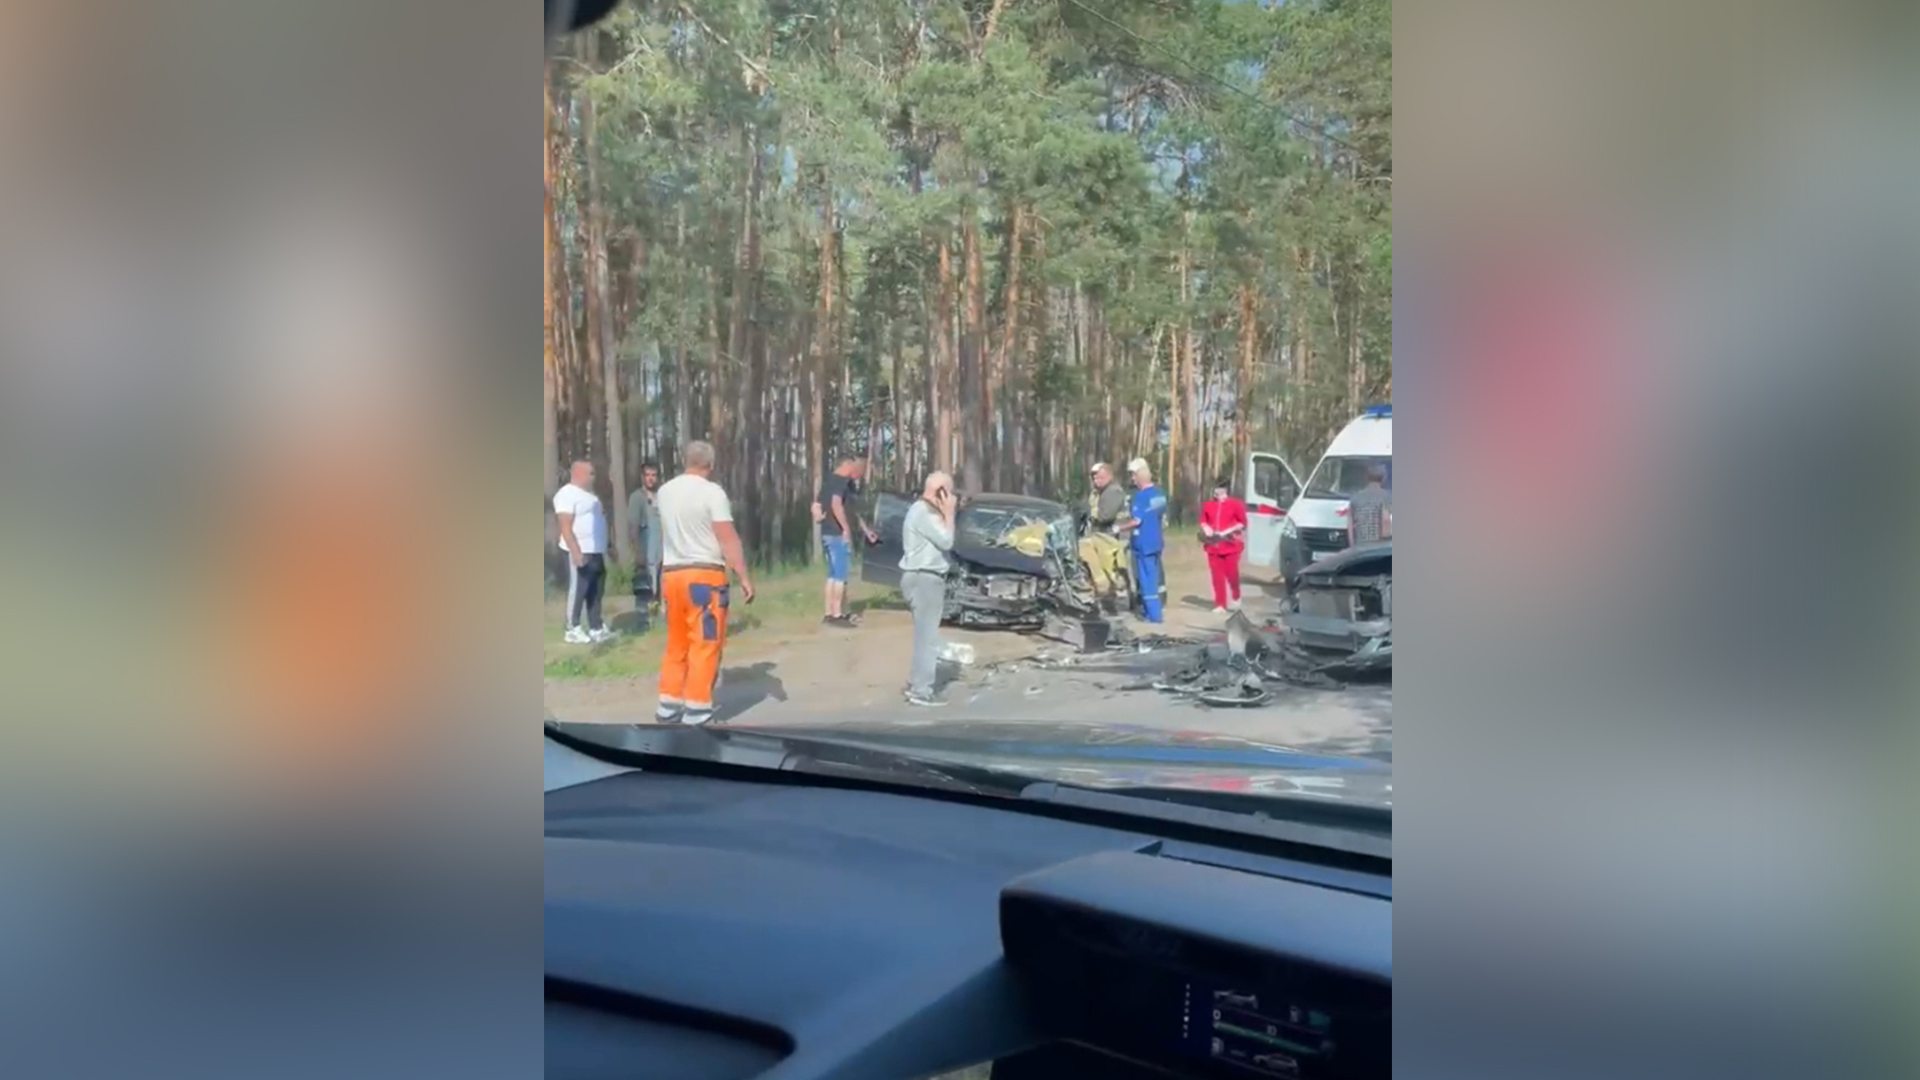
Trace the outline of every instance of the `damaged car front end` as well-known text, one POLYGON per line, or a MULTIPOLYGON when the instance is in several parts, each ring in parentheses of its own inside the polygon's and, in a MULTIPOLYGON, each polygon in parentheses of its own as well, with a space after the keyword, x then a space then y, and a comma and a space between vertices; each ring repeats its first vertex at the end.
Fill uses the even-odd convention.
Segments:
POLYGON ((1252 707, 1268 704, 1279 685, 1325 689, 1392 678, 1392 572, 1390 541, 1350 549, 1321 559, 1297 572, 1289 581, 1288 594, 1279 619, 1257 624, 1242 610, 1228 616, 1224 640, 1198 649, 1189 664, 1140 685, 1213 707, 1252 707))
POLYGON ((1335 669, 1352 674, 1392 671, 1392 544, 1391 540, 1349 548, 1316 561, 1298 571, 1290 581, 1282 619, 1287 644, 1314 659, 1323 670, 1335 669))
MULTIPOLYGON (((979 494, 967 498, 957 512, 943 622, 962 627, 1048 633, 1080 639, 1075 644, 1097 647, 1086 627, 1090 622, 1104 628, 1094 605, 1090 580, 1077 556, 1074 516, 1062 503, 1011 494, 979 494)), ((898 584, 902 526, 911 498, 883 492, 876 497, 872 518, 880 541, 867 547, 862 563, 862 580, 887 585, 898 584)))
POLYGON ((955 516, 954 571, 948 577, 946 621, 964 627, 1040 630, 1052 615, 1077 609, 1075 579, 1078 568, 1071 513, 1060 503, 1022 496, 989 494, 971 497, 955 516))

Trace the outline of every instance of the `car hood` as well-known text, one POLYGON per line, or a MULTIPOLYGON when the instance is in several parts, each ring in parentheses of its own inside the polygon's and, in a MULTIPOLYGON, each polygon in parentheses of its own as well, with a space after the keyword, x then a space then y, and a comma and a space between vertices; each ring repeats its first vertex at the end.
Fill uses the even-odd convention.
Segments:
POLYGON ((1047 564, 1044 558, 1028 555, 1009 547, 972 543, 961 541, 953 545, 951 553, 962 561, 974 564, 985 569, 1036 576, 1047 576, 1047 564))
POLYGON ((688 728, 648 725, 548 724, 568 737, 634 751, 809 771, 835 772, 849 769, 911 781, 924 779, 928 768, 947 778, 992 775, 1002 786, 1011 781, 1048 782, 1108 790, 1155 789, 1238 798, 1274 797, 1304 799, 1379 809, 1391 809, 1391 764, 1377 759, 1314 753, 1233 736, 1123 724, 1039 723, 969 719, 688 728))
POLYGON ((1348 548, 1328 555, 1304 567, 1301 573, 1339 575, 1361 564, 1392 559, 1392 540, 1386 540, 1348 548))

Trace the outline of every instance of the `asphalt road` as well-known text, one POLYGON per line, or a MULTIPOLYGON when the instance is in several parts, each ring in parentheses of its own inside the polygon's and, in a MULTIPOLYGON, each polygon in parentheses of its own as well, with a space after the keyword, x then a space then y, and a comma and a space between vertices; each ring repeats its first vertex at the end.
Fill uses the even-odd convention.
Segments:
MULTIPOLYGON (((1072 658, 1067 647, 1008 633, 950 631, 948 638, 973 644, 980 657, 974 665, 949 671, 957 677, 947 687, 948 706, 937 711, 908 706, 900 696, 911 631, 904 612, 873 612, 868 625, 850 635, 816 632, 729 665, 716 696, 721 721, 741 726, 781 726, 930 719, 944 722, 974 718, 1004 722, 1129 724, 1178 731, 1226 734, 1316 753, 1361 756, 1392 761, 1392 685, 1355 685, 1329 691, 1279 686, 1265 705, 1245 708, 1210 708, 1149 689, 1129 689, 1189 662, 1198 646, 1169 646, 1072 658)), ((634 723, 649 720, 655 698, 651 678, 629 684, 548 686, 551 713, 563 720, 634 723)), ((1221 620, 1196 596, 1172 604, 1168 626, 1151 629, 1194 640, 1220 639, 1221 620)), ((1265 616, 1272 598, 1250 589, 1249 614, 1265 616)))
MULTIPOLYGON (((1279 687, 1265 705, 1241 708, 1210 708, 1138 685, 1158 674, 1181 666, 1192 657, 1193 648, 1162 648, 1150 652, 1109 654, 1054 667, 1016 660, 964 668, 947 688, 947 707, 935 711, 909 706, 897 699, 836 709, 835 720, 884 721, 906 718, 937 718, 943 722, 972 718, 1043 723, 1119 723, 1171 730, 1226 734, 1309 751, 1391 760, 1392 692, 1391 684, 1357 685, 1331 690, 1279 687)), ((758 692, 750 673, 746 679, 731 679, 718 696, 721 715, 733 724, 759 726, 819 723, 826 719, 817 709, 786 708, 784 702, 758 692)))

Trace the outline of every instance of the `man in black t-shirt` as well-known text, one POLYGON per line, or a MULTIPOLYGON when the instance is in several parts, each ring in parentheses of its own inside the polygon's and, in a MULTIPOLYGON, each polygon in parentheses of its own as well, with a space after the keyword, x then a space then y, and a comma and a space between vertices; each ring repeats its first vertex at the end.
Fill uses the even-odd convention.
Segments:
POLYGON ((824 624, 845 627, 853 625, 852 616, 845 611, 845 596, 851 561, 850 533, 856 525, 869 543, 877 542, 877 534, 860 518, 857 508, 859 485, 865 474, 865 463, 847 456, 822 483, 813 511, 820 528, 827 569, 824 624))

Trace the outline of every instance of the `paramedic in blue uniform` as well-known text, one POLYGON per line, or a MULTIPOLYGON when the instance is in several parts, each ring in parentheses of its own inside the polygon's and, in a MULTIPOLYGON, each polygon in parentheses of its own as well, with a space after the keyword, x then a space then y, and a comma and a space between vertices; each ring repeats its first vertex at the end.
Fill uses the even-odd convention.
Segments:
POLYGON ((1156 624, 1164 622, 1162 557, 1164 542, 1164 519, 1167 503, 1164 493, 1154 485, 1148 462, 1138 457, 1128 465, 1136 489, 1130 503, 1130 519, 1119 526, 1128 534, 1135 564, 1139 588, 1147 622, 1156 624))

